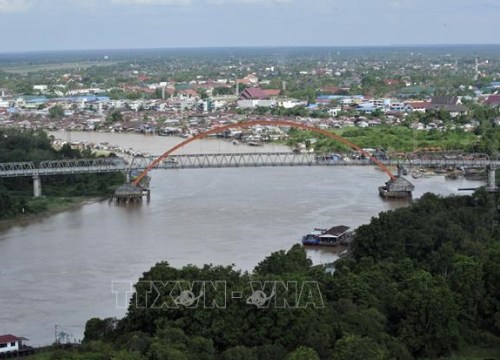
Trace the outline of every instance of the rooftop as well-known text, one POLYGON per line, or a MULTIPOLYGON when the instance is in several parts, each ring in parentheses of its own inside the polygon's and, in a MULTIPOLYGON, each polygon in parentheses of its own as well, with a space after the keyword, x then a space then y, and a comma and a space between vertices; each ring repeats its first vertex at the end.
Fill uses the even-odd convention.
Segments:
POLYGON ((29 339, 22 337, 18 337, 11 334, 7 334, 5 335, 1 335, 0 338, 0 344, 4 344, 12 342, 22 341, 26 341, 29 339))
POLYGON ((340 225, 331 228, 324 233, 323 235, 330 235, 338 237, 342 235, 347 232, 350 228, 350 227, 342 225, 340 225))

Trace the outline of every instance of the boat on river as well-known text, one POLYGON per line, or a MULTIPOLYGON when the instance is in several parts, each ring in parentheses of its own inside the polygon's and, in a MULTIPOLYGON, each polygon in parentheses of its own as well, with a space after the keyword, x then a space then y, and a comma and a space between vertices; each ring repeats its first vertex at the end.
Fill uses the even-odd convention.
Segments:
POLYGON ((349 245, 352 241, 353 237, 353 233, 348 226, 342 225, 338 225, 340 226, 335 226, 328 229, 316 228, 311 232, 307 234, 302 237, 302 244, 305 246, 326 246, 349 245))

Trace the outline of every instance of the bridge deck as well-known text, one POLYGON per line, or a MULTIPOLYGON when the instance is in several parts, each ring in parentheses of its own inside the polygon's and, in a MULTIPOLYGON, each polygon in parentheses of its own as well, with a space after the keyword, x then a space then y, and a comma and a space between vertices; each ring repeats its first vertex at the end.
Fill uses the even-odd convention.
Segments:
MULTIPOLYGON (((297 153, 286 152, 284 153, 254 153, 204 154, 171 155, 155 167, 165 169, 213 168, 240 167, 283 166, 361 166, 376 165, 369 159, 361 159, 337 160, 327 159, 318 156, 312 153, 297 153)), ((500 160, 476 159, 393 159, 389 160, 380 160, 385 166, 393 166, 402 165, 406 167, 433 168, 483 168, 489 165, 500 165, 500 160)), ((131 164, 131 168, 136 169, 145 169, 156 157, 135 157, 131 164)))
POLYGON ((90 173, 118 172, 128 170, 128 166, 123 158, 116 157, 116 158, 79 159, 73 160, 65 160, 41 161, 38 167, 32 162, 4 163, 0 163, 0 177, 17 177, 59 175, 90 173))
MULTIPOLYGON (((155 167, 159 169, 179 169, 245 167, 280 166, 364 166, 375 165, 370 159, 358 160, 332 160, 317 156, 311 153, 301 153, 283 152, 281 153, 260 153, 198 154, 171 155, 155 167)), ((129 164, 121 157, 109 158, 43 161, 37 166, 32 162, 0 163, 0 177, 46 176, 53 175, 92 173, 125 172, 132 170, 142 171, 153 161, 155 157, 134 157, 129 164)), ((484 168, 489 165, 500 167, 500 160, 476 159, 464 159, 402 159, 380 160, 385 166, 392 166, 401 165, 408 168, 416 167, 421 168, 484 168)))

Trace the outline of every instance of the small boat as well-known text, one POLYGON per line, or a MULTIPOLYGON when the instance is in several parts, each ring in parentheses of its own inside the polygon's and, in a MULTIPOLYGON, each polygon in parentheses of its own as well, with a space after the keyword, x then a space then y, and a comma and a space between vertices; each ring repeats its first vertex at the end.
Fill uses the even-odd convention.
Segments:
POLYGON ((350 227, 343 225, 338 225, 340 226, 335 226, 329 229, 315 228, 311 233, 307 234, 302 237, 302 244, 305 246, 327 246, 348 245, 352 241, 353 237, 353 232, 349 231, 350 227))

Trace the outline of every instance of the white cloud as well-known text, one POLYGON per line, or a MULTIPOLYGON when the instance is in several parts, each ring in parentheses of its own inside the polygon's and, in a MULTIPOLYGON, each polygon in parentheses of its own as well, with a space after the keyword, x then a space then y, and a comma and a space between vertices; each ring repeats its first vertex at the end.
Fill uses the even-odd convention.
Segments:
MULTIPOLYGON (((247 6, 271 7, 282 6, 292 4, 296 2, 296 0, 198 0, 200 4, 209 6, 212 5, 219 6, 217 5, 236 6, 240 6, 238 5, 247 6)), ((319 1, 321 0, 314 0, 319 1)))
POLYGON ((260 3, 269 4, 282 4, 291 3, 295 0, 207 0, 208 3, 227 4, 256 4, 260 3))
POLYGON ((0 0, 0 13, 4 13, 19 12, 27 11, 35 2, 35 0, 0 0))
POLYGON ((156 5, 179 6, 185 6, 197 4, 203 5, 204 4, 262 4, 271 5, 291 3, 296 0, 110 0, 112 4, 127 5, 156 5))
POLYGON ((115 4, 132 5, 161 5, 180 6, 184 6, 189 5, 193 2, 190 0, 111 0, 111 2, 115 4))

